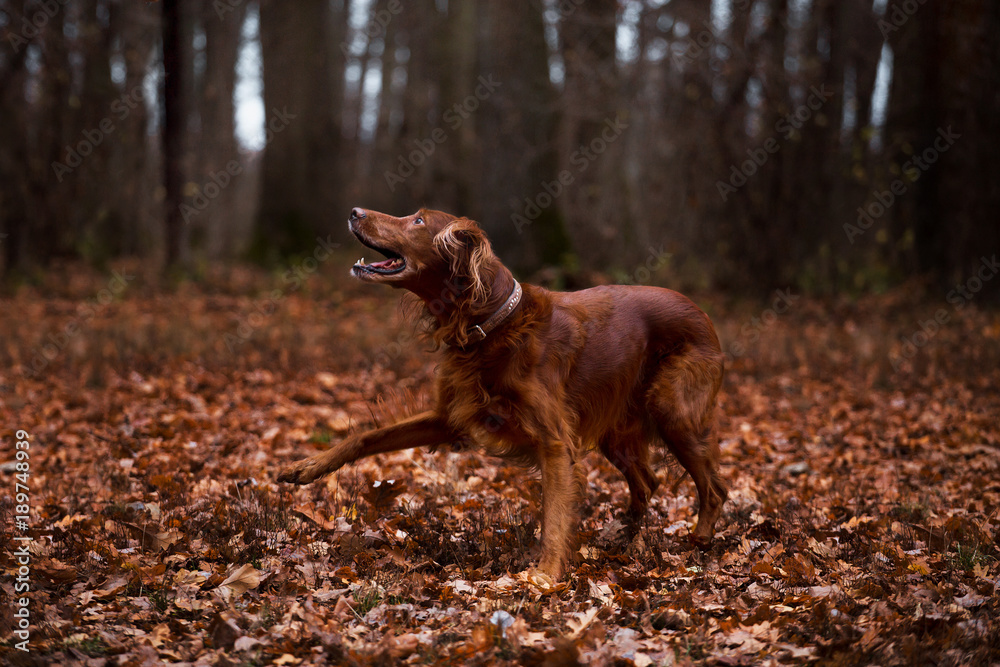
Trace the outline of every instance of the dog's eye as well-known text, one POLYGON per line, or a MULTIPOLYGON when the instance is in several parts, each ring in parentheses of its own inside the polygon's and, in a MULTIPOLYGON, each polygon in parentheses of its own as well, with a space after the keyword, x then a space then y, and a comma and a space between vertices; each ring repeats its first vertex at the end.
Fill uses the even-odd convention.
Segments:
POLYGON ((412 223, 415 225, 422 225, 425 223, 424 222, 423 218, 418 218, 412 223))

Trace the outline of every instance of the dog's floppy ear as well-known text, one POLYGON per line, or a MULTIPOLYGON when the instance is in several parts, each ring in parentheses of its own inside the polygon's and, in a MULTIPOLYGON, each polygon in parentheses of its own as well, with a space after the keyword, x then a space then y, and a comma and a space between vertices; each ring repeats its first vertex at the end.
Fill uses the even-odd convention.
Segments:
POLYGON ((433 242, 436 251, 450 265, 452 277, 457 279, 464 295, 474 302, 483 302, 488 298, 494 275, 495 256, 488 238, 475 222, 467 218, 460 218, 451 223, 434 237, 433 242))

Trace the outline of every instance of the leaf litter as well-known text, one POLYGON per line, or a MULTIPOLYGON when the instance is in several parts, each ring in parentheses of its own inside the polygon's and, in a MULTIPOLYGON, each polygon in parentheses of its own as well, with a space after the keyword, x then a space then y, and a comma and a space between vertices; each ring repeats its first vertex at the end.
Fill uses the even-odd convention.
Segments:
MULTIPOLYGON (((1000 316, 971 306, 899 369, 900 342, 920 316, 937 308, 932 296, 910 289, 855 301, 809 301, 768 328, 758 343, 730 363, 719 406, 724 472, 731 492, 714 546, 704 553, 687 546, 697 509, 693 485, 665 460, 660 467, 662 485, 638 534, 630 540, 620 524, 628 490, 617 472, 597 455, 589 454, 577 549, 567 576, 558 583, 530 569, 537 558, 540 484, 530 472, 465 450, 413 450, 364 460, 306 488, 274 483, 280 465, 329 446, 346 434, 385 423, 428 405, 435 359, 400 318, 393 298, 331 281, 288 296, 232 351, 224 341, 267 295, 267 278, 248 273, 225 282, 167 290, 144 288, 106 308, 35 378, 18 371, 73 311, 76 296, 24 288, 7 301, 3 322, 0 419, 5 446, 18 428, 31 433, 31 654, 14 650, 12 604, 0 610, 0 658, 7 664, 576 664, 988 664, 1000 661, 1000 391, 1000 316)), ((723 340, 737 340, 752 307, 707 299, 723 340)), ((13 466, 4 466, 0 507, 4 545, 14 538, 13 466)), ((1 551, 3 599, 12 600, 16 563, 10 548, 1 551)))

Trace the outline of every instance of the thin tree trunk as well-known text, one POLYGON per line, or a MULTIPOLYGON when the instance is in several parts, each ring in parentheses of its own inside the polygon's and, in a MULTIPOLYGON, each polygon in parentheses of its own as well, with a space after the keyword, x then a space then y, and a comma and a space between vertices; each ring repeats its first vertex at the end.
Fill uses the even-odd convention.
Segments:
POLYGON ((490 3, 483 6, 481 74, 470 100, 481 108, 471 120, 476 123, 482 145, 480 178, 481 190, 482 222, 501 253, 505 253, 509 263, 523 270, 536 269, 543 263, 560 264, 568 245, 561 215, 562 204, 579 185, 560 182, 556 144, 556 97, 548 73, 548 48, 545 41, 541 8, 533 3, 490 3))
POLYGON ((575 251, 588 267, 599 269, 622 264, 622 249, 630 245, 630 222, 627 218, 628 209, 621 200, 624 188, 614 143, 619 128, 615 121, 628 122, 619 114, 616 57, 616 18, 618 3, 614 0, 596 0, 578 5, 563 16, 561 23, 562 50, 565 66, 565 84, 562 97, 560 154, 562 171, 568 171, 574 178, 572 185, 560 198, 558 205, 569 222, 566 226, 572 239, 575 251))
POLYGON ((428 155, 429 150, 420 148, 427 145, 435 126, 431 120, 441 112, 434 106, 439 94, 437 64, 433 58, 433 50, 427 46, 441 35, 442 18, 433 0, 416 0, 404 3, 404 9, 398 20, 402 21, 410 54, 407 66, 407 76, 403 99, 404 117, 396 150, 386 171, 395 175, 381 179, 390 194, 393 211, 406 211, 423 204, 440 206, 432 189, 433 155, 428 155))
MULTIPOLYGON (((25 66, 26 46, 22 45, 12 51, 0 67, 0 107, 5 122, 0 123, 0 144, 6 148, 0 151, 0 181, 6 186, 0 204, 0 250, 4 259, 0 271, 6 272, 22 268, 27 260, 26 253, 28 225, 28 210, 29 188, 26 165, 28 165, 28 135, 25 131, 28 113, 24 94, 27 71, 25 66)), ((23 17, 21 3, 5 4, 4 8, 13 26, 20 26, 23 17)))
POLYGON ((111 109, 116 128, 115 153, 113 157, 112 176, 119 185, 116 194, 117 208, 123 221, 120 246, 124 253, 133 254, 150 251, 157 246, 151 241, 162 220, 161 203, 154 200, 153 188, 161 182, 157 147, 150 142, 147 132, 149 119, 144 94, 144 80, 151 63, 161 29, 161 12, 155 5, 144 3, 123 3, 112 7, 112 22, 120 39, 120 50, 125 66, 125 80, 119 103, 111 109))
MULTIPOLYGON (((400 89, 394 85, 396 68, 403 65, 397 61, 399 21, 395 18, 388 22, 385 28, 378 116, 374 141, 365 154, 366 159, 360 172, 365 183, 376 183, 381 184, 372 188, 373 205, 380 210, 392 209, 392 199, 384 186, 383 171, 396 169, 393 160, 399 149, 399 135, 400 125, 398 115, 405 113, 400 89)), ((388 0, 379 0, 375 8, 387 8, 388 0)))
POLYGON ((264 152, 260 206, 251 253, 258 260, 273 262, 291 253, 310 252, 320 234, 346 240, 346 210, 339 167, 340 129, 344 56, 342 51, 344 15, 332 8, 328 0, 309 0, 295 5, 293 12, 287 4, 276 0, 262 0, 260 5, 267 143, 264 152))
POLYGON ((190 106, 187 99, 188 82, 187 71, 187 49, 190 43, 185 37, 182 0, 163 0, 163 18, 162 29, 164 76, 164 114, 162 134, 165 199, 165 263, 168 270, 177 267, 186 259, 183 238, 183 219, 181 209, 183 202, 184 172, 183 163, 185 158, 187 117, 190 106))
POLYGON ((206 65, 200 99, 201 131, 200 151, 201 155, 198 182, 209 188, 212 183, 220 190, 211 204, 210 215, 205 216, 207 226, 207 250, 209 256, 217 257, 234 245, 234 206, 239 189, 233 181, 246 176, 227 172, 227 165, 235 161, 243 170, 235 136, 234 107, 233 99, 236 79, 235 68, 239 50, 241 30, 246 16, 246 4, 241 4, 220 17, 208 4, 202 8, 203 25, 206 38, 206 65))

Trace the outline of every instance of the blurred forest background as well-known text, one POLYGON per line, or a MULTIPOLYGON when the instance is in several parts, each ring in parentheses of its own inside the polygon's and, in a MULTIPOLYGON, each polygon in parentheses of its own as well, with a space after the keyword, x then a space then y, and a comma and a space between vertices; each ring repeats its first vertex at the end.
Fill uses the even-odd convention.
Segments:
POLYGON ((915 273, 961 279, 1000 248, 1000 169, 1000 3, 990 0, 533 0, 478 2, 467 0, 204 0, 0 0, 0 266, 9 273, 70 257, 100 264, 114 257, 137 256, 188 271, 216 260, 247 259, 269 263, 312 252, 319 236, 352 247, 344 222, 352 205, 403 215, 425 205, 476 218, 486 228, 502 258, 527 276, 544 266, 624 273, 667 251, 678 276, 699 286, 767 290, 790 283, 815 293, 883 288, 915 273))

